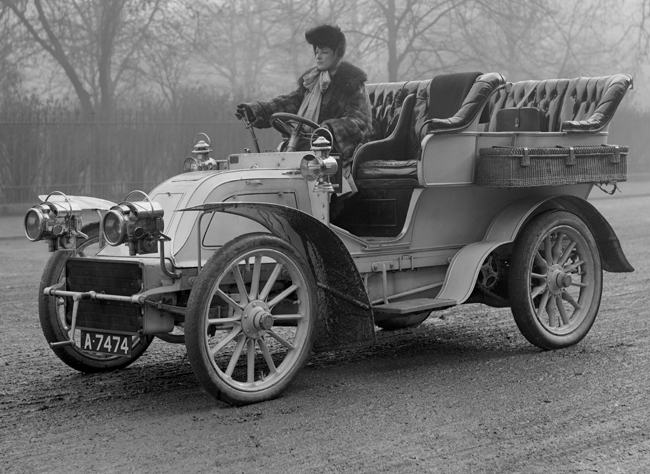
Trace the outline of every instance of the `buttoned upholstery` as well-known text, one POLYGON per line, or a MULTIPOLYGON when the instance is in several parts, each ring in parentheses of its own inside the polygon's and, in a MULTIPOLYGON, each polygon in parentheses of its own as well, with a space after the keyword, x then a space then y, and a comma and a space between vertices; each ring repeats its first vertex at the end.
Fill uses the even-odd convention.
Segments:
MULTIPOLYGON (((452 98, 446 101, 449 105, 440 107, 438 112, 428 113, 428 120, 416 124, 415 129, 419 143, 427 134, 447 130, 459 130, 468 126, 476 117, 478 113, 482 112, 480 123, 487 122, 489 118, 489 110, 484 107, 494 92, 500 90, 505 83, 504 77, 497 73, 482 74, 478 73, 466 73, 462 74, 447 75, 451 81, 459 82, 461 86, 457 88, 460 100, 452 98), (448 112, 455 109, 455 112, 448 112)), ((430 110, 436 106, 436 97, 448 94, 444 83, 438 83, 432 82, 432 86, 430 110)), ((418 120, 425 114, 417 114, 418 120)))
POLYGON ((418 187, 417 174, 417 161, 420 151, 420 143, 426 134, 441 130, 461 129, 468 126, 481 110, 494 90, 506 83, 501 74, 462 73, 438 76, 432 80, 392 83, 370 84, 366 86, 372 106, 373 122, 375 129, 375 140, 360 147, 355 155, 352 170, 355 181, 360 188, 377 187, 418 187))
POLYGON ((505 88, 495 94, 489 102, 489 122, 486 129, 490 131, 496 131, 496 114, 504 108, 519 107, 537 107, 543 112, 542 131, 557 132, 561 131, 590 132, 601 130, 608 124, 625 93, 632 85, 632 78, 624 73, 615 75, 599 77, 583 77, 572 79, 553 79, 537 81, 524 81, 507 84, 505 88))
POLYGON ((380 83, 367 85, 366 89, 369 95, 372 109, 374 132, 374 140, 380 140, 388 137, 395 128, 400 115, 404 100, 410 93, 414 93, 417 89, 418 81, 412 81, 410 82, 380 83))
POLYGON ((577 78, 570 81, 564 100, 560 118, 561 122, 560 129, 564 131, 594 131, 604 128, 612 118, 617 108, 628 89, 632 86, 632 77, 623 73, 612 76, 589 78, 577 78))
POLYGON ((495 94, 491 102, 488 131, 496 131, 496 114, 500 109, 516 107, 538 107, 543 113, 541 127, 541 131, 559 130, 560 118, 560 112, 564 97, 566 93, 569 81, 568 79, 553 79, 541 81, 523 81, 515 83, 508 83, 505 88, 495 94))
POLYGON ((408 153, 409 130, 412 125, 416 94, 419 88, 428 86, 430 81, 418 81, 370 84, 366 86, 372 107, 373 123, 375 133, 374 140, 361 146, 353 158, 353 166, 352 171, 357 186, 361 188, 390 186, 394 184, 397 187, 414 187, 418 186, 416 173, 417 163, 408 153), (389 182, 381 181, 388 178, 389 182))

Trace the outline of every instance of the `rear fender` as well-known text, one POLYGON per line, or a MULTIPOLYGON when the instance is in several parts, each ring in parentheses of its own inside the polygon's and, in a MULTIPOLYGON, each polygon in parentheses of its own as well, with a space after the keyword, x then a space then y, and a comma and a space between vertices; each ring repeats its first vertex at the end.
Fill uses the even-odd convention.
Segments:
POLYGON ((622 249, 619 239, 611 226, 598 210, 589 202, 579 197, 568 195, 559 195, 540 200, 530 199, 525 199, 515 202, 502 211, 492 223, 483 241, 501 241, 505 243, 513 241, 527 221, 542 210, 551 208, 564 209, 577 215, 587 224, 596 241, 600 253, 603 270, 610 272, 631 272, 635 270, 629 263, 622 249))
POLYGON ((493 220, 483 240, 466 246, 454 256, 446 275, 445 282, 438 298, 454 299, 459 305, 469 298, 475 286, 480 269, 486 257, 495 250, 514 241, 525 224, 538 213, 548 209, 564 209, 577 215, 586 223, 595 239, 599 250, 603 269, 610 272, 630 272, 635 271, 624 254, 617 236, 609 223, 592 204, 583 199, 573 196, 561 195, 541 199, 537 198, 522 199, 509 205, 493 220))
POLYGON ((633 272, 634 269, 626 258, 617 235, 609 223, 595 207, 590 203, 574 196, 562 196, 555 199, 559 204, 567 210, 574 213, 587 223, 597 243, 601 256, 602 266, 605 271, 612 272, 633 272))
POLYGON ((186 209, 207 212, 222 212, 248 218, 262 225, 271 233, 287 241, 301 252, 312 269, 317 283, 318 318, 314 350, 319 351, 341 349, 375 341, 374 325, 371 307, 361 277, 349 252, 341 240, 329 227, 305 212, 281 205, 261 203, 230 202, 232 203, 210 203, 186 209))

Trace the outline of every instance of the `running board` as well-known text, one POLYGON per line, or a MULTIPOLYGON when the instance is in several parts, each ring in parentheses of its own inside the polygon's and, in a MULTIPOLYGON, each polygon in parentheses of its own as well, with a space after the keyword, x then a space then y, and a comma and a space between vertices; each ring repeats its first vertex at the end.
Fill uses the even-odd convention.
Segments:
POLYGON ((374 305, 372 308, 375 315, 375 321, 380 321, 384 319, 390 319, 386 316, 404 315, 455 306, 457 302, 451 299, 423 298, 415 299, 383 304, 374 305))

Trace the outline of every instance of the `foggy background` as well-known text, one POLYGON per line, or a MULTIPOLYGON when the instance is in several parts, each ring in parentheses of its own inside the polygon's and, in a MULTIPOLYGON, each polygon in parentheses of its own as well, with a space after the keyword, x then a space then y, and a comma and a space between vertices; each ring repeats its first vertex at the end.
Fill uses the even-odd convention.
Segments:
MULTIPOLYGON (((234 117, 234 105, 240 102, 266 98, 295 89, 297 77, 313 64, 313 52, 304 39, 304 30, 322 23, 338 24, 347 36, 347 60, 364 69, 372 82, 431 79, 435 74, 466 71, 501 72, 508 81, 630 73, 634 78, 634 89, 628 93, 611 126, 609 142, 632 147, 628 160, 631 174, 642 176, 650 171, 650 162, 644 154, 648 144, 649 102, 650 0, 232 0, 0 0, 0 205, 38 201, 37 195, 54 190, 120 200, 132 189, 150 190, 158 182, 180 172, 184 158, 189 155, 196 132, 209 134, 215 159, 253 147, 250 135, 234 117)), ((275 148, 280 138, 276 131, 257 131, 264 149, 275 148)))

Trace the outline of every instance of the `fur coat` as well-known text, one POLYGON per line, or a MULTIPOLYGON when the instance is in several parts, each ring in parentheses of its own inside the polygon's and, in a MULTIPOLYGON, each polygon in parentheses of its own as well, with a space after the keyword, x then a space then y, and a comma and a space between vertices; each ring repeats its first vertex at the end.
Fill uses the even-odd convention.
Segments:
MULTIPOLYGON (((352 190, 356 190, 351 178, 351 165, 354 152, 358 146, 370 140, 373 135, 371 104, 365 88, 367 77, 364 71, 347 62, 341 62, 327 90, 323 93, 318 122, 323 126, 327 126, 333 134, 337 148, 342 153, 343 171, 344 176, 351 185, 352 190)), ((311 69, 298 78, 298 88, 289 94, 279 96, 267 102, 253 102, 248 104, 251 108, 255 116, 254 126, 258 128, 266 128, 270 127, 269 117, 276 112, 281 112, 297 114, 299 109, 308 90, 303 84, 303 78, 311 69)))

